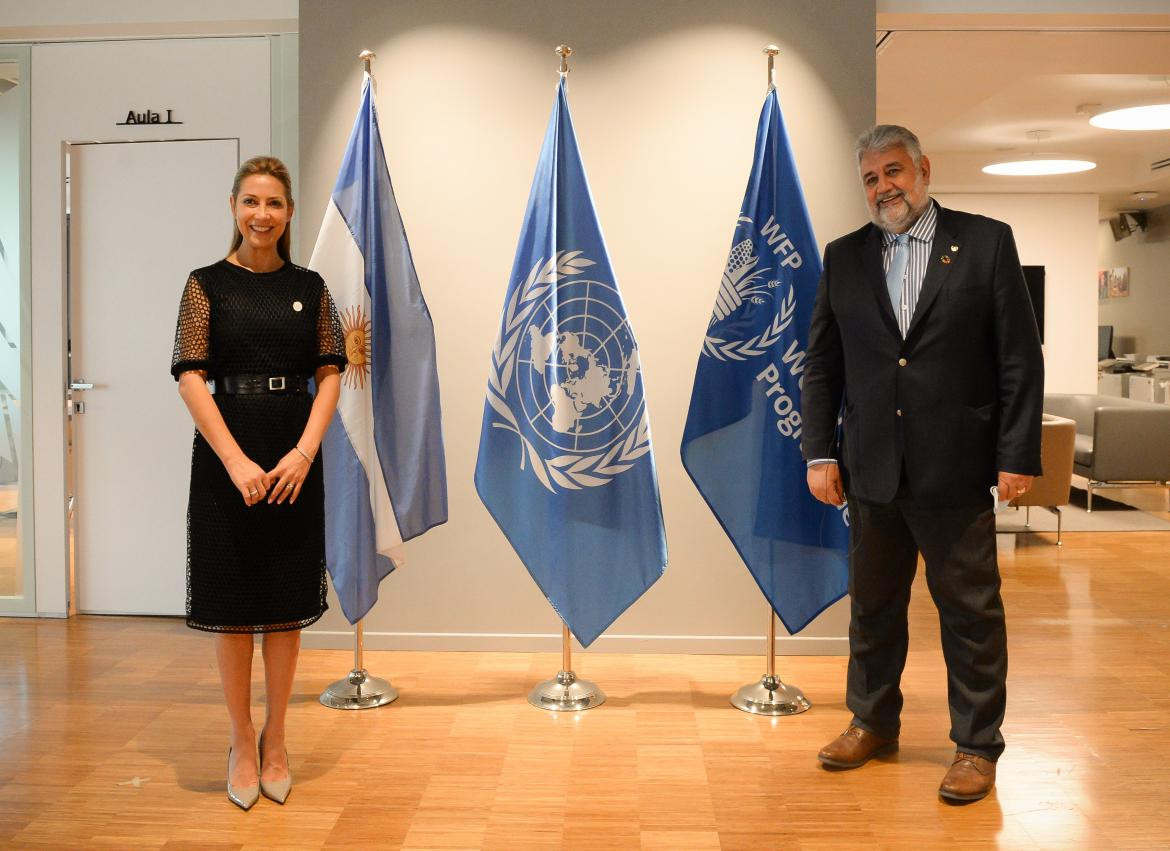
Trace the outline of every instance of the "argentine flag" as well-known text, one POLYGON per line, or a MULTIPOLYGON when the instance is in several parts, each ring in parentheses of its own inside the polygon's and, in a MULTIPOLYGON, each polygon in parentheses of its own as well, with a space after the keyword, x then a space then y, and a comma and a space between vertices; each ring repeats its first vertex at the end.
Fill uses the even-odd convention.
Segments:
POLYGON ((846 592, 848 533, 846 512, 818 501, 809 493, 801 450, 801 383, 812 309, 821 272, 821 263, 775 89, 770 87, 760 115, 752 170, 699 358, 681 449, 683 465, 789 633, 797 633, 846 592))
POLYGON ((433 324, 418 281, 390 179, 379 132, 371 77, 365 74, 361 102, 309 267, 321 274, 340 313, 348 358, 338 408, 324 441, 326 559, 343 612, 352 624, 363 618, 377 600, 379 582, 403 561, 402 543, 447 520, 447 490, 433 324))
POLYGON ((562 75, 533 182, 490 365, 475 480, 480 498, 562 620, 584 646, 588 646, 665 571, 667 551, 638 349, 596 216, 572 124, 562 75))

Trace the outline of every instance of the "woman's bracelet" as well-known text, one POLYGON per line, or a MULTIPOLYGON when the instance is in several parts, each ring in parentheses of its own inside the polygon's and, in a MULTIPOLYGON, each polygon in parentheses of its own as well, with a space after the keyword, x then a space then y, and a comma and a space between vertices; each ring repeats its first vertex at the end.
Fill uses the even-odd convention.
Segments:
POLYGON ((315 458, 311 457, 300 448, 299 445, 294 444, 295 450, 307 461, 311 464, 313 463, 314 459, 315 458))

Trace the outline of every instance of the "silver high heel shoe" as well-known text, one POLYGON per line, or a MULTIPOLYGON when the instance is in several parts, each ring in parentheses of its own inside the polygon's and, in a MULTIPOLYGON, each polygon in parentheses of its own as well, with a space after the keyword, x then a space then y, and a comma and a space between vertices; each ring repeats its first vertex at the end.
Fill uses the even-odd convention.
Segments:
POLYGON ((275 781, 265 781, 263 774, 263 732, 260 738, 260 774, 259 787, 264 796, 277 803, 283 805, 287 799, 291 790, 292 780, 287 750, 284 751, 285 761, 289 771, 284 779, 275 781))
POLYGON ((258 800, 260 792, 258 784, 245 787, 233 787, 230 778, 230 766, 231 748, 229 748, 228 757, 228 769, 227 796, 232 803, 246 811, 252 808, 258 800))

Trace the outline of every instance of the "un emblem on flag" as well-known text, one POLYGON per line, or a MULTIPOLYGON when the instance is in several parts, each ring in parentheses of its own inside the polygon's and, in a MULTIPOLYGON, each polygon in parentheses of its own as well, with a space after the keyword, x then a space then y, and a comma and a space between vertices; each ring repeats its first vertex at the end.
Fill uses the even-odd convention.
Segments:
POLYGON ((526 327, 517 368, 516 384, 524 414, 532 430, 558 451, 597 452, 608 448, 640 420, 644 401, 640 380, 638 352, 627 322, 615 305, 619 303, 616 289, 599 281, 573 281, 561 285, 554 296, 550 291, 533 312, 534 321, 526 327))
POLYGON ((621 307, 619 292, 611 283, 575 277, 594 263, 576 252, 562 252, 546 263, 542 258, 508 301, 489 376, 488 402, 503 420, 492 425, 514 432, 521 442, 533 473, 549 491, 606 485, 650 449, 649 430, 637 346, 621 307))

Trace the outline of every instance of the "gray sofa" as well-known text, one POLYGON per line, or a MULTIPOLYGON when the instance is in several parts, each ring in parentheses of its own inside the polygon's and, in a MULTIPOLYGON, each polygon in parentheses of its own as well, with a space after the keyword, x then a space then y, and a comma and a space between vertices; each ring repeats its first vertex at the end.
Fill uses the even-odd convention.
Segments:
POLYGON ((1075 420, 1076 430, 1073 472, 1088 479, 1087 508, 1091 511, 1093 491, 1104 487, 1165 486, 1170 482, 1170 406, 1118 397, 1089 394, 1045 394, 1043 412, 1075 420))

